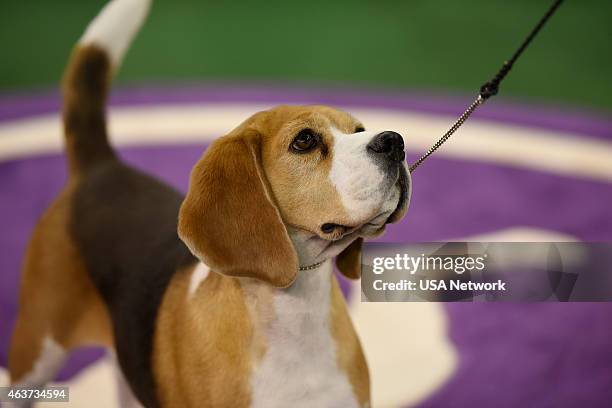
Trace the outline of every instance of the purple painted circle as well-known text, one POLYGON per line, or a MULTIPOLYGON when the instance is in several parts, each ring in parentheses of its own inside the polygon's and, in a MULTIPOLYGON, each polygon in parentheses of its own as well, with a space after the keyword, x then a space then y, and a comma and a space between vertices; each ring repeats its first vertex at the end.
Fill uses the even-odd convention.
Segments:
MULTIPOLYGON (((612 393, 607 385, 612 377, 612 353, 604 339, 612 338, 612 304, 553 305, 485 304, 478 305, 450 304, 447 308, 450 324, 449 334, 459 353, 459 369, 452 379, 422 404, 428 407, 463 406, 602 406, 612 398, 612 393)), ((536 227, 571 234, 581 239, 607 241, 612 239, 612 184, 498 165, 433 157, 418 173, 414 180, 412 207, 402 224, 390 226, 384 241, 424 241, 449 239, 516 226, 536 227)), ((38 217, 59 190, 65 177, 65 165, 60 154, 0 163, 0 221, 4 228, 0 233, 2 284, 0 288, 0 364, 5 364, 9 337, 15 315, 20 263, 28 237, 38 217)), ((346 91, 288 90, 261 87, 246 89, 213 87, 202 89, 136 89, 115 92, 114 105, 196 102, 260 102, 272 105, 281 102, 316 102, 344 106, 393 108, 435 113, 456 114, 464 108, 464 102, 421 96, 346 91)), ((476 118, 505 121, 549 129, 579 132, 592 137, 612 139, 610 119, 583 113, 556 112, 548 108, 536 109, 504 106, 499 110, 493 103, 481 110, 476 118)), ((122 154, 127 161, 156 175, 184 191, 187 185, 189 171, 204 149, 204 145, 144 147, 123 149, 122 154)), ((0 120, 58 111, 59 99, 52 94, 48 96, 0 98, 0 120)), ((100 353, 90 352, 77 354, 61 375, 68 378, 100 353)), ((406 378, 406 388, 412 381, 406 378)))

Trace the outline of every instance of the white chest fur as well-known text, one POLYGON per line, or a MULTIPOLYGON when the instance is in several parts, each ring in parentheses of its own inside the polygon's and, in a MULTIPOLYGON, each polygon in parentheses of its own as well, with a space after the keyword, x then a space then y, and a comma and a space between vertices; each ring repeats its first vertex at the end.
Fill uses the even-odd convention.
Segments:
POLYGON ((267 346, 264 356, 254 369, 251 380, 252 392, 252 408, 296 407, 346 408, 359 406, 345 372, 338 369, 336 355, 336 344, 331 334, 329 321, 330 315, 331 284, 330 277, 333 269, 329 261, 317 269, 300 272, 296 281, 290 288, 276 291, 273 300, 275 317, 264 329, 267 346))

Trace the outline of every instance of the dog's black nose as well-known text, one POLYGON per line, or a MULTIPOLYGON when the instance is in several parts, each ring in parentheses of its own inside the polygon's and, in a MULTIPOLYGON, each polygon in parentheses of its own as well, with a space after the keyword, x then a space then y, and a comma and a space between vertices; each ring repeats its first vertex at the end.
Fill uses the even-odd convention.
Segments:
POLYGON ((401 135, 392 131, 384 131, 375 136, 368 144, 367 147, 368 151, 378 155, 383 155, 392 161, 399 162, 405 160, 404 146, 404 142, 401 135))

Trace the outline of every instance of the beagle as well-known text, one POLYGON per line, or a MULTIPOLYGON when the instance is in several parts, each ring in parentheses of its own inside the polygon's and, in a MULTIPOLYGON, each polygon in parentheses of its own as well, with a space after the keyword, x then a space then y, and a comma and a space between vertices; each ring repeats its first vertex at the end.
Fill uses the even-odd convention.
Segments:
POLYGON ((192 170, 187 196, 122 162, 109 143, 105 118, 105 104, 112 76, 149 10, 149 0, 112 0, 92 22, 74 50, 63 80, 65 148, 70 173, 64 188, 42 216, 33 233, 24 261, 19 313, 10 348, 9 367, 12 385, 41 386, 51 381, 71 349, 86 345, 101 345, 113 351, 120 367, 121 382, 133 401, 148 407, 365 407, 370 405, 369 375, 366 362, 333 271, 332 257, 343 275, 359 279, 362 239, 381 235, 387 223, 399 221, 407 210, 410 185, 402 137, 393 131, 370 132, 353 116, 327 106, 281 106, 255 114, 210 146, 192 170))

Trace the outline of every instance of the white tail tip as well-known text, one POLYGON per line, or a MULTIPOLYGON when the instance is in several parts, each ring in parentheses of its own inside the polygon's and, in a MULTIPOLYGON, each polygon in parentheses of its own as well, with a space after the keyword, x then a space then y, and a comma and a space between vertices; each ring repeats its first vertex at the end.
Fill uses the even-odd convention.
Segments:
POLYGON ((150 8, 151 0, 111 0, 89 25, 79 41, 80 45, 95 45, 107 51, 111 60, 113 68, 117 69, 120 65, 123 58, 129 46, 145 20, 150 8))

